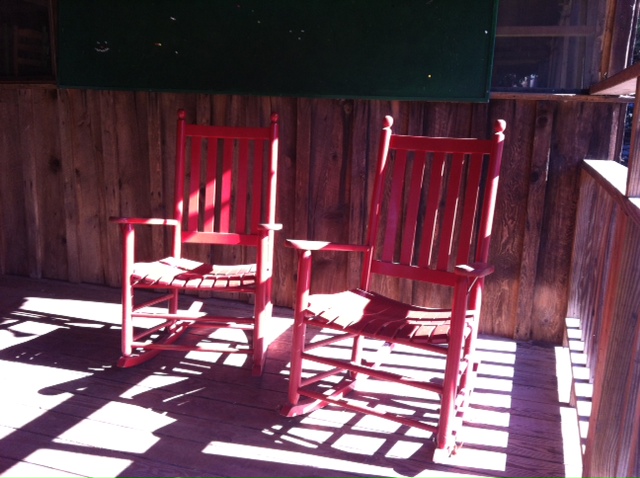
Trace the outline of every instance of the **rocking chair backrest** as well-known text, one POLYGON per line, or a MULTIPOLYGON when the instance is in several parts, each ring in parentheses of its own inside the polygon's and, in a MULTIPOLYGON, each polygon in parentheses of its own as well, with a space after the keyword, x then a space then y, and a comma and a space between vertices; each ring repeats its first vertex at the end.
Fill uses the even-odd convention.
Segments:
POLYGON ((368 231, 368 245, 373 246, 366 258, 362 277, 361 288, 368 290, 372 274, 380 274, 452 286, 454 282, 454 265, 487 261, 503 144, 505 123, 496 121, 494 137, 489 140, 412 136, 392 134, 392 117, 386 117, 381 137, 368 231))
POLYGON ((182 242, 245 245, 258 246, 257 232, 259 223, 275 223, 275 206, 278 136, 277 115, 272 115, 270 128, 255 128, 195 125, 186 123, 186 113, 181 110, 178 117, 176 177, 174 218, 182 223, 182 242))

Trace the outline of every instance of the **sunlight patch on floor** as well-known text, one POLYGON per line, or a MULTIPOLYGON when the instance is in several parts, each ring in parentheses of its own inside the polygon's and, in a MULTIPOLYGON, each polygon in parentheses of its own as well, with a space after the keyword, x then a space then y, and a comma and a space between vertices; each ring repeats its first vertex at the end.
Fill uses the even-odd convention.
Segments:
POLYGON ((485 361, 480 363, 481 371, 482 375, 495 377, 498 378, 512 379, 514 376, 514 368, 513 364, 496 364, 489 362, 485 361))
POLYGON ((358 435, 350 433, 342 433, 332 445, 332 448, 339 450, 362 455, 373 456, 384 445, 387 439, 379 437, 375 437, 362 435, 358 435))
POLYGON ((509 434, 507 431, 476 427, 471 424, 465 424, 459 432, 459 440, 466 445, 481 445, 507 449, 509 442, 509 434))
POLYGON ((332 458, 300 452, 296 452, 263 447, 238 444, 217 441, 213 441, 204 449, 202 453, 246 460, 255 460, 273 463, 299 466, 304 469, 331 470, 348 473, 369 474, 376 476, 397 476, 396 472, 389 468, 369 465, 356 461, 351 461, 332 458))
POLYGON ((584 342, 582 338, 583 333, 581 329, 580 319, 569 317, 566 320, 566 336, 569 362, 568 369, 564 374, 573 386, 571 398, 575 407, 578 431, 581 441, 580 446, 581 454, 585 453, 585 446, 589 428, 589 423, 592 409, 593 387, 591 380, 592 373, 588 363, 587 356, 584 352, 584 342))
POLYGON ((126 459, 101 456, 95 453, 83 453, 52 449, 42 448, 34 452, 27 457, 23 459, 23 463, 19 463, 8 469, 4 472, 2 476, 10 477, 27 476, 47 476, 39 474, 37 475, 23 474, 27 471, 33 470, 31 464, 52 469, 53 473, 50 476, 66 476, 56 471, 59 469, 82 476, 119 476, 134 462, 126 459))
MULTIPOLYGON (((5 319, 0 322, 0 351, 38 338, 49 333, 62 328, 62 324, 50 324, 28 320, 5 319)), ((13 316, 18 315, 14 313, 13 316)))
POLYGON ((317 410, 302 418, 301 423, 306 425, 315 426, 319 425, 324 426, 328 426, 336 428, 341 428, 353 419, 357 414, 351 411, 326 408, 317 410))
POLYGON ((143 432, 154 432, 177 421, 164 414, 159 413, 144 407, 127 403, 113 402, 109 402, 88 416, 88 420, 91 420, 120 427, 133 429, 143 432))
POLYGON ((120 304, 98 301, 67 299, 44 298, 40 297, 26 297, 21 307, 22 310, 45 313, 47 317, 58 315, 68 318, 75 318, 108 324, 120 324, 122 313, 120 304))
POLYGON ((91 374, 26 363, 0 360, 0 383, 11 384, 0 396, 0 407, 12 411, 3 415, 3 428, 0 435, 3 438, 20 429, 44 415, 50 410, 70 399, 74 396, 71 392, 61 391, 58 387, 67 387, 67 384, 87 377, 91 374))
POLYGON ((478 337, 476 344, 476 348, 479 350, 483 350, 499 352, 507 352, 515 356, 517 349, 517 343, 515 342, 503 339, 496 339, 485 337, 478 337))
POLYGON ((512 405, 512 397, 508 394, 500 393, 496 393, 480 390, 474 390, 474 391, 471 397, 471 403, 476 405, 487 406, 498 408, 504 408, 509 409, 512 405))
POLYGON ((161 439, 149 431, 123 427, 91 420, 83 419, 60 434, 57 438, 53 439, 53 443, 72 443, 76 446, 82 446, 120 452, 142 454, 146 452, 161 439))
POLYGON ((334 431, 329 431, 297 427, 289 428, 287 433, 291 436, 299 438, 315 444, 320 444, 324 443, 330 439, 334 435, 334 431))
POLYGON ((119 398, 131 399, 141 394, 149 392, 151 390, 170 386, 170 385, 184 381, 189 378, 184 376, 166 375, 154 374, 145 377, 126 391, 121 394, 119 398))
POLYGON ((491 377, 484 376, 481 369, 476 379, 475 384, 475 389, 478 389, 503 392, 506 393, 511 393, 513 390, 513 384, 512 380, 508 379, 495 378, 491 377))
MULTIPOLYGON (((402 425, 392 421, 371 415, 361 415, 361 417, 352 428, 353 430, 368 431, 374 431, 378 433, 384 433, 391 434, 397 432, 402 425)), ((379 411, 381 411, 379 407, 375 407, 379 411)))
POLYGON ((478 425, 486 425, 498 427, 508 428, 510 423, 511 415, 509 412, 482 409, 478 409, 470 406, 466 411, 464 416, 465 422, 478 425))
POLYGON ((566 477, 578 477, 582 476, 582 459, 579 430, 577 424, 578 419, 575 408, 570 407, 560 407, 562 437, 563 443, 563 451, 566 477))
POLYGON ((502 472, 506 470, 508 457, 507 453, 499 452, 495 451, 481 450, 463 446, 443 464, 454 466, 463 466, 467 468, 481 469, 485 471, 498 471, 502 472))
POLYGON ((386 457, 396 459, 408 459, 415 455, 424 447, 424 443, 416 441, 410 441, 398 440, 393 444, 389 450, 385 455, 386 457))

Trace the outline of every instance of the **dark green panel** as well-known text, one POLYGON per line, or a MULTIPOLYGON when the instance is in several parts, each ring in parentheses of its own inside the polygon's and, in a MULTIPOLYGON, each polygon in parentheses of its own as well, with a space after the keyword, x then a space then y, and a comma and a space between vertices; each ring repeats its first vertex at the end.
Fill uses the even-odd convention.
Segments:
POLYGON ((480 101, 488 100, 495 29, 497 0, 251 0, 59 0, 59 86, 66 87, 224 93, 284 96, 480 101))

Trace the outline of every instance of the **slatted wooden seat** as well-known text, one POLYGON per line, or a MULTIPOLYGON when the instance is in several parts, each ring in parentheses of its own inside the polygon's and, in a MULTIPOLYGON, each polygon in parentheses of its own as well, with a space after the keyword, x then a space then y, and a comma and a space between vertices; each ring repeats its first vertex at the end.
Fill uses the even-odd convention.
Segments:
POLYGON ((271 302, 274 232, 282 227, 275 223, 278 136, 277 115, 272 115, 270 127, 246 128, 187 124, 185 110, 178 113, 174 217, 170 219, 158 218, 111 218, 121 226, 123 233, 123 301, 122 356, 118 364, 123 367, 133 366, 148 360, 163 350, 186 351, 190 350, 250 354, 253 358, 253 374, 261 375, 266 355, 265 329, 271 317, 271 302), (178 293, 184 291, 223 294, 252 294, 255 298, 254 314, 249 317, 234 317, 218 316, 193 309, 179 310, 178 293), (142 225, 167 227, 173 231, 172 255, 149 262, 135 261, 135 228, 142 225), (189 327, 235 328, 249 331, 249 345, 239 344, 235 347, 225 344, 218 347, 175 343, 189 327), (215 263, 182 256, 182 245, 187 243, 205 247, 205 255, 211 257, 214 248, 241 247, 244 251, 234 263, 215 263), (140 289, 165 291, 161 296, 134 304, 134 292, 140 289), (167 312, 160 312, 149 308, 163 303, 167 303, 167 312), (159 319, 161 324, 145 327, 144 320, 159 319))
POLYGON ((132 284, 142 286, 175 287, 194 290, 210 290, 234 292, 250 292, 256 285, 257 268, 255 264, 227 265, 211 264, 170 256, 151 263, 139 263, 135 264, 131 277, 132 284))
MULTIPOLYGON (((312 298, 307 308, 310 314, 308 323, 321 327, 378 340, 387 341, 428 349, 430 344, 441 344, 447 342, 450 325, 451 309, 421 307, 390 299, 382 295, 358 289, 326 296, 318 295, 312 298)), ((472 321, 475 311, 467 311, 467 319, 472 321)), ((471 328, 466 329, 467 334, 471 328)))
POLYGON ((484 280, 494 269, 488 262, 491 232, 503 146, 505 123, 497 120, 493 139, 441 138, 392 134, 392 117, 386 117, 381 135, 365 245, 341 244, 309 240, 288 240, 287 244, 298 251, 299 260, 288 401, 280 413, 292 417, 330 405, 391 420, 400 424, 431 432, 437 444, 434 460, 443 460, 457 448, 456 440, 474 383, 478 362, 475 349, 484 280), (358 288, 322 294, 312 294, 312 257, 324 251, 358 253, 363 255, 361 279, 358 288), (394 396, 395 384, 402 391, 409 387, 438 397, 439 408, 435 416, 425 411, 430 408, 431 398, 412 399, 423 405, 408 411, 394 411, 406 406, 406 394, 394 396), (392 361, 406 347, 425 355, 445 358, 436 362, 437 370, 415 361, 408 365, 392 361), (393 397, 390 404, 375 401, 370 392, 350 398, 354 391, 374 380, 383 382, 380 388, 393 397), (404 293, 401 297, 392 297, 385 293, 383 277, 388 281, 402 281, 404 293))

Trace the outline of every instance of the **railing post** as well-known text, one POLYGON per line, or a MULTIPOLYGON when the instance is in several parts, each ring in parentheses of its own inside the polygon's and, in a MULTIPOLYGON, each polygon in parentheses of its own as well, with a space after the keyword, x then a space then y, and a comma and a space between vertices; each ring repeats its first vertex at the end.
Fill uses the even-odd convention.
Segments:
POLYGON ((628 164, 628 171, 626 197, 640 197, 640 77, 636 82, 636 88, 631 135, 631 140, 628 164))

